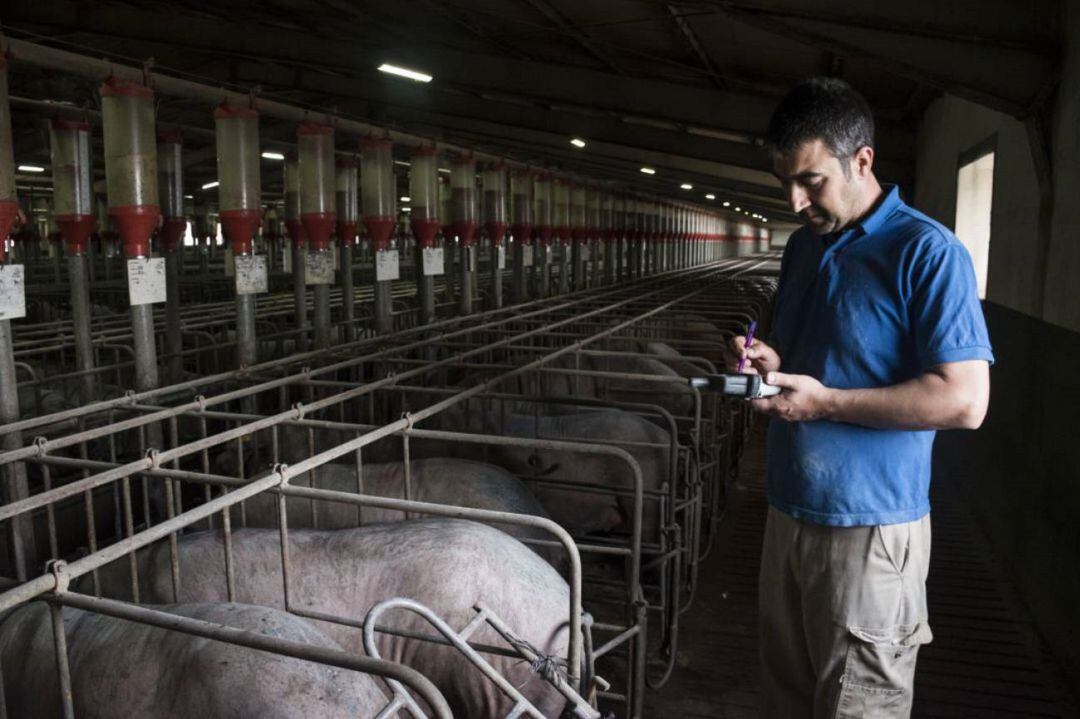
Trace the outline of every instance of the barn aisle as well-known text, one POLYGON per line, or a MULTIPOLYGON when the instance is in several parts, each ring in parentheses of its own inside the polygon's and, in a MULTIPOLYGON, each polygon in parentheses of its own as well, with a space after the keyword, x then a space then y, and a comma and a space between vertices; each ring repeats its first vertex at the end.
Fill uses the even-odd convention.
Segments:
MULTIPOLYGON (((917 674, 914 717, 1074 717, 1080 715, 1034 631, 1026 612, 1019 608, 970 518, 962 510, 946 483, 938 482, 932 489, 934 542, 928 591, 935 641, 921 649, 917 674)), ((655 718, 712 719, 745 719, 758 716, 757 635, 757 576, 766 510, 764 495, 764 423, 755 431, 741 460, 739 478, 732 488, 729 508, 712 554, 702 566, 698 598, 682 620, 678 668, 668 686, 646 696, 646 716, 655 718)))

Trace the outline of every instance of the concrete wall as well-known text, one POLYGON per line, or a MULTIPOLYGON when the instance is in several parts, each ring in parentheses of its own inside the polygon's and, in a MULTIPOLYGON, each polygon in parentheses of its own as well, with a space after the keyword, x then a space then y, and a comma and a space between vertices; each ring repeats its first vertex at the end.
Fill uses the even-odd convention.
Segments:
POLYGON ((997 360, 992 372, 991 404, 986 424, 979 432, 943 432, 936 445, 934 481, 954 482, 986 534, 1005 571, 1011 575, 1038 628, 1063 667, 1073 688, 1080 687, 1080 494, 1080 413, 1080 196, 1080 3, 1069 3, 1063 76, 1054 105, 1052 135, 1053 202, 1042 255, 1039 231, 1040 191, 1026 127, 1015 119, 953 97, 938 99, 926 112, 919 132, 914 205, 951 227, 955 218, 956 182, 959 156, 979 143, 996 136, 995 167, 987 295, 984 307, 997 360))
POLYGON ((925 113, 918 137, 914 206, 949 227, 954 227, 956 206, 958 160, 961 154, 991 138, 996 138, 990 248, 987 282, 987 300, 1029 314, 1038 314, 1038 275, 1041 271, 1034 251, 1039 207, 1039 190, 1026 131, 1022 123, 1008 116, 951 96, 946 96, 935 101, 925 113))

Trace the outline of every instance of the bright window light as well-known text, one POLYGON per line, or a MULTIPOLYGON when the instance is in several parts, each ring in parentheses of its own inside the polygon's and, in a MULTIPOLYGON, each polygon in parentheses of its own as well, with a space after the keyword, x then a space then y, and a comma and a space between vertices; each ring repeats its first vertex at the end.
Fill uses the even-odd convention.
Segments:
POLYGON ((973 262, 980 300, 986 298, 989 250, 991 238, 991 212, 993 197, 994 153, 990 151, 958 169, 955 227, 956 236, 967 249, 973 262))
POLYGON ((260 153, 262 158, 270 160, 283 161, 285 158, 284 154, 270 151, 260 153))
POLYGON ((211 189, 217 187, 220 183, 217 181, 213 181, 202 185, 202 189, 205 190, 211 189))
POLYGON ((431 75, 386 63, 378 67, 378 71, 410 79, 416 81, 425 83, 430 82, 433 78, 431 75))
POLYGON ((694 187, 690 184, 688 183, 684 183, 680 185, 680 188, 684 190, 692 190, 693 188, 694 187))
POLYGON ((584 140, 577 138, 570 139, 570 143, 576 147, 581 148, 585 148, 586 144, 584 140))
POLYGON ((22 172, 37 173, 41 173, 45 171, 45 167, 34 165, 19 165, 17 169, 22 172))
POLYGON ((650 175, 654 175, 656 174, 656 170, 652 168, 646 167, 641 167, 640 172, 650 175))
POLYGON ((706 199, 711 200, 715 200, 716 198, 717 197, 713 194, 706 194, 705 197, 706 199))

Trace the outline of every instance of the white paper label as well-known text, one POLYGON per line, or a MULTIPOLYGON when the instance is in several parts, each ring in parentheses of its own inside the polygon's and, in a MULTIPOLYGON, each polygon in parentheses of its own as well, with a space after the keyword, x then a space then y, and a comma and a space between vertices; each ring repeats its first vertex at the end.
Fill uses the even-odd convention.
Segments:
POLYGON ((305 252, 305 284, 310 285, 320 285, 333 284, 334 280, 333 254, 329 251, 305 252))
POLYGON ((0 320, 8 320, 21 318, 26 316, 25 297, 25 280, 24 265, 12 265, 0 266, 0 320))
POLYGON ((226 277, 234 277, 236 274, 235 260, 232 252, 230 248, 226 248, 224 251, 224 272, 226 277))
POLYGON ((422 256, 423 274, 426 276, 435 276, 444 274, 444 250, 440 247, 426 247, 422 249, 422 256))
POLYGON ((504 245, 499 245, 497 248, 497 265, 499 270, 504 270, 506 265, 506 249, 504 245))
POLYGON ((523 253, 523 263, 524 267, 533 267, 533 245, 522 245, 523 253))
POLYGON ((266 256, 262 255, 242 255, 235 258, 236 282, 236 294, 259 294, 268 292, 268 276, 266 256))
POLYGON ((132 306, 161 303, 165 301, 166 295, 165 262, 164 258, 137 258, 127 260, 129 295, 129 301, 132 306))
POLYGON ((541 252, 541 265, 550 265, 551 263, 552 249, 550 245, 543 245, 541 252))
POLYGON ((398 250, 394 249, 380 250, 376 254, 376 281, 387 281, 399 279, 399 259, 398 250))

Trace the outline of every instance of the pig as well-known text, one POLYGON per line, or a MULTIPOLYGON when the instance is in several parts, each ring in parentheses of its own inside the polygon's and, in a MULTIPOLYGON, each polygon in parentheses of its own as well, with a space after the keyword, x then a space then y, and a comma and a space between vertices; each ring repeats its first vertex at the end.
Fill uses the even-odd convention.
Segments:
MULTIPOLYGON (((493 527, 463 520, 436 518, 377 524, 354 529, 289 531, 291 609, 313 611, 361 622, 374 604, 392 597, 409 597, 425 605, 458 631, 474 617, 473 605, 483 601, 521 637, 543 653, 565 656, 568 639, 569 588, 565 580, 546 562, 515 539, 493 527)), ((411 666, 431 680, 444 695, 455 716, 477 719, 505 716, 514 704, 453 648, 421 640, 380 634, 377 645, 383 658, 411 666)), ((179 596, 174 598, 167 542, 139 554, 141 602, 218 602, 226 600, 223 534, 215 530, 184 535, 177 544, 182 577, 179 596)), ((284 606, 279 531, 253 528, 232 532, 236 601, 280 608, 284 606)), ((566 700, 520 659, 490 655, 486 658, 546 716, 558 716, 566 700)), ((131 592, 127 561, 117 561, 101 571, 103 591, 108 596, 126 597, 131 592)), ((320 620, 315 626, 348 651, 363 652, 361 632, 355 628, 320 620)), ((430 635, 435 630, 419 617, 400 611, 383 616, 382 624, 430 635)), ((473 641, 505 647, 505 643, 487 626, 472 636, 473 641)))
MULTIPOLYGON (((414 459, 410 463, 411 500, 506 512, 550 518, 544 507, 520 479, 500 467, 470 460, 449 458, 414 459)), ((314 504, 318 528, 333 529, 357 527, 359 518, 363 523, 398 521, 404 519, 404 512, 318 500, 314 504)), ((404 499, 404 463, 362 464, 363 494, 404 499)), ((293 485, 350 493, 357 493, 356 467, 335 464, 327 464, 292 480, 293 485)), ((278 527, 277 497, 269 494, 260 494, 245 503, 248 527, 278 527)), ((311 499, 291 498, 286 501, 289 527, 309 528, 314 526, 311 499)), ((504 531, 520 539, 552 539, 546 531, 518 525, 503 525, 504 531)), ((564 565, 564 552, 531 545, 542 556, 561 569, 564 565)))
MULTIPOLYGON (((67 607, 63 610, 75 715, 84 719, 119 719, 130 717, 184 719, 237 716, 297 719, 312 717, 343 719, 374 716, 386 702, 378 677, 238 646, 67 607)), ((11 610, 0 626, 0 659, 8 717, 51 719, 61 716, 50 613, 45 602, 33 602, 11 610)), ((169 613, 308 644, 315 647, 341 650, 340 646, 300 618, 275 609, 238 604, 198 603, 157 607, 169 613)))
MULTIPOLYGON (((670 434, 642 417, 618 409, 549 416, 462 410, 453 408, 435 416, 432 423, 447 430, 517 437, 534 437, 600 444, 622 441, 657 444, 657 447, 624 447, 640 464, 645 492, 659 490, 670 481, 670 434)), ((625 461, 609 456, 510 446, 491 446, 488 451, 491 460, 516 474, 584 481, 616 488, 631 489, 633 478, 625 461)), ((537 484, 533 492, 557 523, 577 535, 616 530, 627 532, 631 531, 633 502, 631 497, 576 492, 537 484)), ((646 499, 643 506, 642 535, 646 541, 655 540, 661 522, 656 503, 646 499)), ((440 453, 455 453, 461 456, 473 456, 483 451, 483 445, 456 443, 448 443, 433 450, 440 453)))

